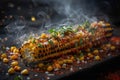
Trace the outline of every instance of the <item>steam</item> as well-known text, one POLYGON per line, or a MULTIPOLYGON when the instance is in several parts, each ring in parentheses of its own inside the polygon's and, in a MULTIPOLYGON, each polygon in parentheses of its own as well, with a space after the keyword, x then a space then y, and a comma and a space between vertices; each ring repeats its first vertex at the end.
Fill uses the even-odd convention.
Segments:
MULTIPOLYGON (((83 0, 78 0, 78 2, 75 0, 40 0, 42 1, 36 0, 37 1, 33 0, 32 0, 33 4, 33 5, 37 7, 39 3, 45 3, 50 5, 51 7, 49 8, 53 8, 57 13, 57 14, 65 16, 63 17, 64 18, 57 21, 53 21, 52 23, 51 17, 50 19, 49 14, 43 11, 38 11, 36 15, 38 16, 36 17, 40 17, 40 20, 36 21, 37 22, 32 22, 28 21, 18 20, 6 26, 6 30, 7 36, 11 41, 8 42, 12 43, 11 42, 16 44, 14 45, 21 45, 22 42, 27 39, 30 35, 35 36, 37 33, 38 35, 38 36, 43 32, 48 32, 46 31, 52 27, 60 27, 64 25, 69 25, 80 24, 87 20, 91 22, 104 19, 104 20, 108 21, 109 20, 107 16, 99 11, 95 5, 94 3, 88 3, 83 0), (100 19, 101 17, 102 19, 100 19)), ((54 19, 57 20, 57 17, 54 19)))

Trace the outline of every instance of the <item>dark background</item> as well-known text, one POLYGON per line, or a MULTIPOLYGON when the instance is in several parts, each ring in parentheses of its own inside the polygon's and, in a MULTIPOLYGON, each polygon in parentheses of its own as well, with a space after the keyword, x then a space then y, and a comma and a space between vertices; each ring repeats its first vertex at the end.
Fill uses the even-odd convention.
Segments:
MULTIPOLYGON (((17 0, 18 1, 14 0, 1 0, 0 3, 0 26, 2 26, 6 25, 15 20, 21 17, 22 16, 26 18, 24 19, 30 20, 30 17, 33 16, 37 16, 37 18, 41 17, 38 15, 38 13, 40 10, 45 12, 49 15, 51 20, 53 20, 57 18, 59 21, 61 18, 65 18, 66 15, 62 14, 60 14, 56 11, 54 10, 53 6, 57 3, 59 8, 59 2, 57 2, 58 1, 59 1, 61 0, 57 0, 56 1, 56 2, 55 1, 55 0, 17 0), (14 19, 9 20, 6 18, 5 17, 5 16, 9 17, 10 16, 12 15, 14 19)), ((100 12, 101 14, 101 12, 108 16, 110 21, 114 24, 119 25, 120 23, 120 0, 71 0, 73 4, 71 5, 76 6, 74 5, 80 6, 82 5, 84 9, 91 12, 91 14, 94 10, 95 15, 99 15, 100 12), (98 10, 95 10, 96 9, 98 10)), ((68 2, 70 1, 68 0, 67 0, 68 2)))

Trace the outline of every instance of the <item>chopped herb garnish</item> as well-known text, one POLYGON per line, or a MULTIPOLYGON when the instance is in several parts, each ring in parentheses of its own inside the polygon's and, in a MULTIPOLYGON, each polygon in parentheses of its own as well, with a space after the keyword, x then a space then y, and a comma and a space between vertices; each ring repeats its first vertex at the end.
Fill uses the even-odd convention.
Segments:
POLYGON ((49 29, 48 32, 51 33, 52 37, 55 37, 56 38, 58 34, 58 31, 55 29, 49 29))
POLYGON ((29 39, 32 39, 34 37, 31 35, 30 34, 29 39))
POLYGON ((52 40, 48 40, 49 44, 54 45, 54 44, 52 40))
POLYGON ((41 43, 40 44, 39 42, 38 47, 42 48, 43 47, 41 43))
POLYGON ((82 45, 83 41, 81 37, 80 41, 80 45, 82 45))
POLYGON ((91 28, 90 30, 89 28, 89 33, 90 31, 93 35, 94 34, 96 29, 95 28, 91 28))
POLYGON ((75 42, 75 47, 78 47, 78 42, 75 42))
POLYGON ((54 29, 49 29, 48 31, 49 33, 53 33, 57 31, 54 29))
POLYGON ((80 50, 79 54, 80 52, 80 57, 83 57, 84 55, 80 50))
POLYGON ((35 39, 33 39, 32 43, 35 43, 35 39))
POLYGON ((88 28, 89 28, 90 24, 90 22, 86 20, 83 24, 83 27, 88 28))
POLYGON ((22 76, 17 76, 13 79, 16 80, 23 80, 22 76))

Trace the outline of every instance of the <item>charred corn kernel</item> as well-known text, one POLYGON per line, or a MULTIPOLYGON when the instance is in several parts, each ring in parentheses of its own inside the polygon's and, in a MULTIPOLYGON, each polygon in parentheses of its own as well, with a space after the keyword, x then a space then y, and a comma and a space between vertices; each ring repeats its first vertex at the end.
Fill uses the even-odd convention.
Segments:
POLYGON ((47 35, 44 33, 42 33, 40 37, 44 39, 45 38, 47 38, 47 35))
POLYGON ((1 56, 1 59, 6 58, 7 58, 7 56, 4 52, 1 56))
POLYGON ((58 61, 58 62, 61 66, 64 62, 62 61, 58 61))
POLYGON ((72 56, 69 58, 72 60, 76 59, 72 56))
POLYGON ((107 27, 111 25, 108 23, 106 23, 105 26, 107 26, 107 27))
POLYGON ((26 69, 22 70, 21 73, 22 75, 26 75, 29 74, 29 71, 26 69))
POLYGON ((96 56, 99 52, 97 49, 93 51, 93 52, 96 56))
POLYGON ((11 64, 12 67, 18 66, 18 61, 13 61, 11 64))
POLYGON ((43 63, 39 63, 38 66, 40 68, 44 67, 44 64, 43 63))
POLYGON ((18 58, 18 56, 14 54, 15 55, 10 56, 10 59, 13 60, 17 60, 18 58))
POLYGON ((93 22, 93 24, 92 22, 90 26, 92 27, 96 27, 98 23, 97 22, 93 22))
POLYGON ((67 63, 67 60, 65 59, 64 58, 63 63, 67 63))
POLYGON ((60 69, 61 68, 60 64, 56 63, 55 62, 54 67, 60 69))
POLYGON ((18 49, 14 49, 13 52, 14 53, 18 53, 20 51, 18 49))
POLYGON ((21 69, 21 67, 19 66, 15 66, 14 69, 16 71, 20 71, 21 69))
POLYGON ((31 42, 29 46, 32 47, 35 45, 32 43, 31 42))
POLYGON ((34 41, 37 43, 40 41, 36 40, 34 41))
POLYGON ((115 46, 111 46, 111 50, 115 50, 116 47, 115 46))
POLYGON ((98 56, 95 56, 95 60, 100 60, 101 59, 100 56, 96 55, 98 56))
POLYGON ((12 51, 17 48, 14 46, 13 46, 9 49, 12 51))
POLYGON ((90 52, 90 49, 88 48, 85 50, 88 52, 90 52))
POLYGON ((32 47, 32 51, 35 51, 36 47, 32 47))
POLYGON ((4 63, 8 63, 9 61, 7 58, 3 58, 3 61, 4 63))
POLYGON ((84 61, 84 56, 83 56, 79 58, 81 62, 83 59, 84 61))
POLYGON ((106 44, 106 45, 109 49, 111 46, 111 44, 106 44))
POLYGON ((73 63, 73 60, 68 59, 67 62, 68 63, 73 63))
POLYGON ((49 71, 49 72, 53 70, 53 67, 52 66, 48 66, 47 71, 49 71))
POLYGON ((103 21, 99 21, 98 24, 98 26, 103 26, 103 21))
POLYGON ((15 72, 14 68, 10 68, 8 71, 9 74, 14 74, 15 72))
POLYGON ((88 52, 88 56, 89 58, 93 58, 95 56, 93 54, 89 53, 88 52))

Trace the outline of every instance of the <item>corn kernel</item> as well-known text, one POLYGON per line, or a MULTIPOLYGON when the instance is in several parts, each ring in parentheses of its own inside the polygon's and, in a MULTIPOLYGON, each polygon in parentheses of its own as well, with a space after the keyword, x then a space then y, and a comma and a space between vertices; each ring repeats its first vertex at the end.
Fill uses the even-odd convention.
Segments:
POLYGON ((26 75, 29 74, 29 71, 26 69, 22 70, 21 73, 22 75, 26 75))
POLYGON ((40 68, 41 68, 45 65, 43 63, 39 63, 38 66, 40 68))
POLYGON ((64 62, 62 61, 58 61, 58 62, 61 66, 64 62))
POLYGON ((93 51, 93 52, 96 56, 99 52, 97 49, 93 51))
POLYGON ((80 56, 80 61, 84 60, 84 56, 82 56, 81 58, 80 56))
POLYGON ((72 56, 69 58, 72 60, 76 59, 72 56))
POLYGON ((13 61, 11 64, 12 67, 18 66, 18 62, 17 61, 13 61))
POLYGON ((14 54, 15 55, 10 56, 10 59, 13 60, 17 60, 18 58, 18 56, 14 54))
POLYGON ((52 66, 48 66, 47 71, 49 71, 49 72, 53 70, 53 67, 52 66))
POLYGON ((61 68, 60 64, 56 63, 55 62, 54 67, 59 69, 60 68, 61 68))
POLYGON ((4 63, 8 63, 10 61, 6 58, 4 58, 3 61, 4 63))
POLYGON ((20 71, 21 69, 21 67, 19 66, 15 66, 14 69, 16 71, 20 71))
POLYGON ((111 46, 111 44, 106 44, 106 45, 109 49, 111 46))
POLYGON ((17 48, 14 46, 13 46, 9 49, 12 51, 17 48))
POLYGON ((101 59, 100 56, 96 55, 98 56, 95 56, 95 60, 100 60, 101 59))
POLYGON ((9 74, 14 74, 15 72, 14 68, 10 68, 8 71, 9 74))
POLYGON ((85 50, 88 52, 90 52, 90 49, 88 48, 85 50))
POLYGON ((111 25, 108 23, 105 24, 107 27, 111 25))
POLYGON ((17 49, 13 49, 13 53, 18 53, 20 51, 17 49))
POLYGON ((93 54, 89 53, 88 52, 88 56, 89 58, 93 58, 95 56, 93 54))
POLYGON ((47 35, 44 33, 42 33, 40 37, 44 39, 45 38, 47 38, 47 35))
POLYGON ((115 46, 111 46, 111 50, 115 50, 116 47, 115 46))
POLYGON ((7 58, 7 56, 4 52, 1 56, 1 59, 6 58, 7 58))
POLYGON ((68 59, 67 62, 68 63, 73 63, 73 60, 68 59))

